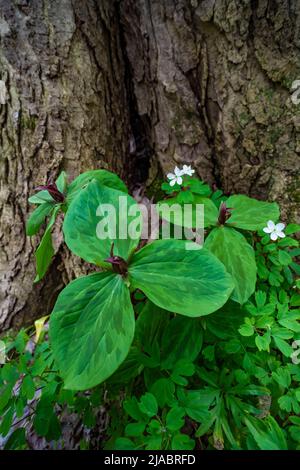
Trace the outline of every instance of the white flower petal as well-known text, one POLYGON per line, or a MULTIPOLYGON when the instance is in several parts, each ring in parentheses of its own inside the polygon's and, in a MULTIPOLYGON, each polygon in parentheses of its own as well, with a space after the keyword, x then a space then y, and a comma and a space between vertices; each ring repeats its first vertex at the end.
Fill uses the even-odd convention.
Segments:
POLYGON ((277 223, 275 227, 276 231, 283 231, 285 227, 285 224, 283 223, 277 223))
POLYGON ((179 169, 176 165, 174 172, 177 177, 178 177, 182 175, 183 175, 183 170, 179 169))
POLYGON ((269 227, 265 227, 264 229, 263 227, 263 231, 268 234, 269 234, 273 232, 273 230, 268 228, 269 227))
POLYGON ((176 182, 176 179, 172 179, 169 184, 171 185, 169 186, 174 186, 176 182))
POLYGON ((171 180, 175 178, 177 176, 173 175, 175 174, 169 173, 168 172, 167 177, 170 181, 171 180))
POLYGON ((178 176, 177 178, 177 182, 180 186, 182 184, 183 180, 181 176, 178 176))
POLYGON ((277 236, 281 238, 285 238, 285 236, 284 232, 280 231, 277 230, 276 232, 277 236))
POLYGON ((278 237, 278 236, 276 232, 272 232, 270 236, 271 240, 276 241, 278 237))
POLYGON ((185 174, 189 176, 192 176, 193 173, 195 173, 195 169, 194 171, 191 167, 191 165, 183 165, 183 174, 185 174))
POLYGON ((275 228, 275 223, 273 221, 269 220, 267 223, 267 226, 272 232, 275 228))

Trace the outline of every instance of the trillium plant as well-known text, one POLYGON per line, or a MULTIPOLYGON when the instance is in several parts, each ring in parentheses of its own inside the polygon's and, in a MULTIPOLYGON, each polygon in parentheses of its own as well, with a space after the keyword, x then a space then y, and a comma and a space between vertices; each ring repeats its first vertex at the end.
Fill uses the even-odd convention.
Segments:
POLYGON ((32 213, 27 223, 26 230, 27 235, 32 236, 37 234, 48 217, 48 222, 43 236, 35 254, 36 260, 36 269, 37 273, 35 281, 40 281, 44 276, 51 262, 54 252, 51 234, 52 229, 59 212, 66 213, 71 202, 79 192, 92 179, 96 179, 100 183, 108 186, 117 188, 121 191, 128 192, 125 184, 114 174, 105 170, 96 170, 86 172, 77 177, 70 185, 68 185, 65 171, 61 172, 56 181, 50 181, 45 185, 41 185, 36 188, 36 193, 28 199, 30 203, 38 206, 32 213))
MULTIPOLYGON (((50 338, 55 362, 67 389, 84 390, 93 387, 109 378, 120 366, 129 354, 135 334, 136 315, 133 302, 137 293, 142 293, 145 302, 159 308, 162 316, 166 310, 178 316, 184 323, 188 318, 211 317, 229 301, 240 305, 244 304, 254 292, 257 278, 257 266, 253 246, 255 238, 269 233, 272 240, 283 237, 284 225, 272 223, 280 218, 278 204, 261 201, 242 195, 233 195, 227 198, 220 192, 213 192, 208 185, 199 180, 191 166, 184 165, 182 169, 177 168, 167 175, 168 182, 161 185, 167 196, 157 204, 158 211, 161 203, 171 204, 175 202, 183 205, 187 203, 196 211, 197 204, 202 204, 204 208, 205 243, 201 249, 187 250, 185 240, 169 239, 154 240, 143 246, 140 239, 142 231, 141 220, 136 226, 137 236, 133 237, 127 232, 125 237, 119 235, 124 219, 124 213, 114 219, 114 230, 107 226, 107 237, 98 237, 99 224, 105 224, 107 203, 116 209, 116 214, 120 214, 120 196, 126 197, 127 217, 128 224, 137 222, 132 214, 138 212, 137 203, 128 193, 126 186, 116 175, 104 170, 97 170, 84 173, 68 184, 64 173, 54 182, 38 187, 38 192, 28 200, 37 206, 27 223, 27 234, 35 235, 48 217, 48 224, 36 253, 37 265, 37 281, 43 277, 53 257, 51 233, 57 214, 61 211, 64 217, 63 232, 65 243, 73 253, 97 268, 95 273, 72 280, 59 295, 50 318, 50 338)), ((172 223, 172 214, 168 221, 172 223)))

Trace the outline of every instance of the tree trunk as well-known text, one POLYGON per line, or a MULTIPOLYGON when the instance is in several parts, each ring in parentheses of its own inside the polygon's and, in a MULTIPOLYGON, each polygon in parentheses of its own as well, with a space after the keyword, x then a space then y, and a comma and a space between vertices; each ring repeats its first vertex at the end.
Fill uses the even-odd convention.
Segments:
POLYGON ((293 81, 300 78, 300 6, 298 0, 85 0, 18 0, 11 2, 0 0, 0 57, 1 191, 0 195, 1 241, 0 265, 1 283, 0 330, 17 325, 50 312, 58 292, 66 281, 88 268, 66 251, 60 236, 56 234, 56 254, 54 262, 44 281, 33 287, 35 272, 33 252, 37 242, 25 237, 25 223, 29 210, 27 199, 34 187, 57 175, 64 168, 71 178, 87 169, 103 167, 117 171, 131 186, 142 183, 151 185, 177 163, 192 163, 202 178, 228 192, 236 192, 280 202, 285 216, 295 219, 299 199, 300 105, 292 104, 290 88, 293 81))
POLYGON ((1 301, 0 328, 4 329, 49 312, 59 289, 63 286, 63 276, 65 268, 71 277, 75 260, 66 255, 57 238, 57 254, 54 264, 45 281, 33 286, 35 274, 34 252, 37 242, 25 236, 25 222, 31 209, 26 201, 36 185, 45 183, 49 177, 55 177, 63 168, 72 178, 85 169, 108 167, 125 177, 128 172, 128 160, 127 156, 129 127, 124 80, 124 69, 118 21, 113 2, 69 0, 42 0, 8 2, 0 0, 1 20, 0 24, 1 44, 0 60, 1 68, 1 80, 5 82, 6 94, 0 113, 1 125, 1 301))
POLYGON ((296 177, 299 172, 300 134, 300 105, 296 106, 291 101, 290 87, 293 81, 300 78, 300 5, 298 1, 200 0, 126 0, 121 3, 121 19, 126 45, 126 53, 130 63, 134 94, 139 116, 147 124, 149 145, 165 171, 171 169, 175 163, 193 162, 202 178, 211 183, 215 183, 226 192, 242 192, 255 197, 277 199, 291 211, 296 210, 297 194, 297 184, 296 177))

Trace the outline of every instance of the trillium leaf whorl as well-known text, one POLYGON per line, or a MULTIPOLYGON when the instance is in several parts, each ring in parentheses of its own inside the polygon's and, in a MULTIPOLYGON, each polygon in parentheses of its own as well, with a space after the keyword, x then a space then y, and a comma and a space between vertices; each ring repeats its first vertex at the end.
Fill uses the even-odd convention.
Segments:
POLYGON ((83 390, 92 387, 105 380, 112 375, 128 354, 133 339, 135 323, 129 288, 142 290, 155 305, 169 311, 192 317, 198 317, 210 314, 224 305, 232 292, 234 286, 231 276, 226 271, 222 263, 211 253, 195 244, 196 250, 186 250, 186 240, 166 239, 155 241, 133 254, 138 245, 141 229, 135 232, 136 237, 132 238, 129 230, 122 239, 118 234, 125 217, 127 226, 138 217, 129 216, 130 210, 120 210, 120 196, 126 200, 127 208, 139 209, 136 202, 129 196, 117 190, 103 186, 96 180, 92 180, 75 198, 68 209, 63 228, 67 245, 76 254, 88 261, 113 271, 97 273, 72 281, 59 296, 50 319, 50 337, 57 365, 68 389, 83 390), (106 238, 98 238, 97 227, 107 204, 115 209, 116 218, 108 221, 108 229, 112 228, 116 233, 112 236, 111 231, 106 238))

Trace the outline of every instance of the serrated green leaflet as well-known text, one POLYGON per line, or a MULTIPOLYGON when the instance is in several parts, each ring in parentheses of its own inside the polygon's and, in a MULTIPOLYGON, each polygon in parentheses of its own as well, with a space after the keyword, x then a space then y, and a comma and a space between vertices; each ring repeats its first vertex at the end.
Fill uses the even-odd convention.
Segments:
POLYGON ((138 217, 129 215, 130 211, 137 209, 136 215, 138 212, 138 206, 133 198, 120 191, 100 185, 98 181, 94 180, 83 189, 70 206, 67 212, 63 226, 63 230, 67 246, 77 255, 89 262, 101 266, 110 266, 103 261, 109 257, 112 244, 114 242, 114 254, 126 259, 138 245, 140 233, 142 229, 141 224, 138 225, 135 239, 127 235, 126 226, 130 227, 138 217), (124 238, 120 238, 120 231, 123 231, 124 238))
POLYGON ((79 278, 69 284, 59 295, 50 319, 50 338, 55 359, 61 374, 65 381, 65 389, 83 390, 94 386, 108 378, 118 367, 126 357, 133 339, 134 331, 134 314, 130 299, 129 291, 120 275, 109 273, 98 273, 79 278))
POLYGON ((141 289, 154 304, 173 312, 195 317, 209 314, 221 307, 227 300, 233 288, 233 283, 231 277, 226 271, 222 263, 206 249, 194 250, 186 250, 184 240, 158 240, 146 246, 133 256, 131 265, 129 267, 129 277, 132 287, 141 289))
POLYGON ((99 170, 92 170, 81 174, 76 178, 72 181, 67 190, 67 203, 70 204, 73 199, 78 195, 82 188, 83 188, 90 182, 94 179, 98 181, 102 185, 127 193, 129 192, 125 184, 117 175, 106 170, 101 169, 99 170))
POLYGON ((265 420, 255 420, 251 417, 245 418, 245 423, 251 433, 257 444, 261 450, 288 450, 287 444, 283 430, 279 426, 272 416, 268 416, 265 420))
POLYGON ((232 294, 231 298, 241 304, 245 303, 255 290, 256 278, 256 271, 257 271, 254 252, 253 248, 249 245, 243 235, 232 228, 223 227, 219 227, 212 230, 205 242, 205 247, 213 253, 224 265, 229 273, 231 274, 235 284, 235 288, 232 294))
POLYGON ((226 207, 233 209, 232 214, 226 223, 234 227, 246 230, 259 230, 265 227, 269 219, 275 222, 279 219, 279 207, 277 203, 271 203, 250 198, 244 195, 233 195, 228 198, 226 202, 226 207))

